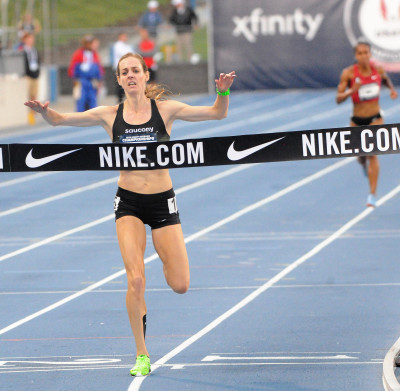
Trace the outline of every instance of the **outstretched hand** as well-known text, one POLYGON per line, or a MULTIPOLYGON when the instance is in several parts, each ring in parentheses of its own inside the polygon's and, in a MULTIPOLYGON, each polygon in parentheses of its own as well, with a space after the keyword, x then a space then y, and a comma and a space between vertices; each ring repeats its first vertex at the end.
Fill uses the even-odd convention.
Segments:
POLYGON ((235 71, 231 71, 233 72, 227 73, 229 74, 221 73, 218 80, 217 78, 215 81, 218 91, 223 92, 227 91, 231 86, 233 82, 236 77, 235 71))
POLYGON ((29 107, 36 112, 42 114, 46 111, 50 103, 49 101, 46 101, 43 105, 40 101, 36 100, 32 100, 24 103, 24 105, 29 107))

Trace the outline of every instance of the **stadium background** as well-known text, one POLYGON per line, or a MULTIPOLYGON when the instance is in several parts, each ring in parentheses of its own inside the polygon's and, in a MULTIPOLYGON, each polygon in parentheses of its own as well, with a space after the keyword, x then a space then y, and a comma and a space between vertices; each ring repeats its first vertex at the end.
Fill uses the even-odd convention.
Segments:
MULTIPOLYGON (((332 126, 333 121, 347 124, 350 102, 335 108, 334 91, 342 68, 353 62, 352 41, 364 33, 359 17, 375 4, 379 5, 372 25, 387 26, 380 32, 388 37, 385 54, 380 46, 374 45, 374 52, 383 56, 382 61, 393 60, 385 63, 396 85, 400 84, 396 56, 400 51, 390 44, 398 29, 399 18, 393 19, 381 9, 385 0, 282 0, 278 2, 255 0, 223 0, 205 1, 197 0, 198 10, 201 16, 202 27, 196 31, 195 50, 202 55, 199 64, 160 64, 160 81, 170 85, 175 93, 194 94, 208 91, 214 95, 212 79, 217 72, 235 69, 239 75, 235 88, 240 90, 273 89, 264 99, 256 94, 232 94, 232 127, 242 126, 243 114, 252 115, 253 122, 259 121, 259 128, 253 128, 255 132, 281 127, 290 130, 313 126, 318 118, 318 127, 332 126), (355 30, 346 31, 346 19, 355 30), (274 104, 284 101, 282 106, 274 112, 274 104), (272 121, 280 116, 284 117, 281 124, 272 121), (314 30, 307 29, 313 22, 314 30), (266 112, 262 107, 268 107, 271 112, 266 112), (308 112, 303 106, 309 106, 308 112)), ((22 104, 26 93, 17 58, 10 50, 18 14, 31 6, 43 29, 38 43, 44 60, 42 78, 42 99, 50 99, 57 108, 65 109, 67 101, 72 107, 71 82, 63 73, 73 51, 77 48, 79 39, 84 33, 93 33, 100 39, 102 60, 107 69, 107 83, 114 83, 108 64, 110 46, 121 29, 134 35, 134 26, 146 6, 146 0, 118 0, 118 7, 110 7, 109 0, 23 0, 1 0, 1 30, 2 54, 0 64, 0 129, 12 136, 12 142, 26 142, 23 132, 13 134, 15 125, 26 129, 25 109, 22 104)), ((310 230, 315 228, 315 215, 324 217, 327 212, 342 216, 333 209, 331 199, 326 194, 339 196, 342 201, 336 203, 352 213, 361 196, 353 193, 349 201, 349 191, 364 192, 362 186, 355 185, 354 179, 359 173, 357 167, 346 182, 341 173, 335 183, 330 177, 320 194, 316 189, 308 189, 289 203, 289 207, 276 208, 277 222, 288 223, 281 215, 294 216, 294 224, 311 219, 303 215, 304 210, 314 216, 310 230), (344 184, 346 192, 339 193, 338 188, 344 184), (317 194, 317 200, 310 199, 310 194, 317 194), (322 210, 316 213, 316 205, 322 210), (299 199, 303 207, 298 207, 299 199)), ((398 306, 384 303, 376 296, 377 306, 384 316, 378 317, 366 295, 374 293, 369 286, 357 302, 366 305, 356 314, 361 323, 351 325, 344 334, 350 345, 378 346, 386 351, 396 332, 398 316, 395 312, 398 306), (372 337, 381 340, 383 327, 387 333, 384 340, 370 345, 372 337), (371 326, 372 333, 360 336, 359 331, 371 326)), ((253 196, 255 183, 279 187, 282 180, 303 173, 305 165, 281 173, 272 181, 244 175, 237 181, 242 188, 253 188, 246 195, 253 196)), ((383 224, 380 234, 396 232, 396 212, 382 208, 382 214, 372 219, 374 225, 383 224), (388 222, 393 220, 393 231, 388 230, 388 222)), ((347 303, 350 313, 354 314, 354 306, 347 295, 343 295, 343 307, 337 305, 337 296, 332 296, 332 306, 326 305, 326 296, 321 301, 322 313, 337 306, 340 310, 339 318, 344 326, 348 313, 341 311, 347 303)), ((370 264, 361 267, 375 279, 377 258, 368 253, 371 247, 355 242, 355 252, 369 259, 370 264)), ((389 172, 397 162, 394 158, 384 168, 380 189, 388 189, 394 181, 389 172)), ((25 195, 27 186, 24 182, 16 197, 4 192, 4 199, 9 202, 21 202, 25 196, 36 194, 32 191, 25 195)), ((332 255, 332 259, 339 260, 337 271, 348 270, 349 256, 339 245, 340 257, 332 255)), ((397 121, 398 103, 394 102, 385 115, 388 121, 397 121)), ((68 129, 57 129, 60 133, 51 136, 64 142, 75 134, 68 129)), ((396 254, 397 245, 384 247, 378 235, 376 250, 387 249, 389 255, 396 254)), ((35 211, 32 218, 23 217, 20 228, 44 216, 35 211)), ((321 316, 321 334, 325 335, 332 318, 321 316)), ((160 0, 162 12, 167 16, 171 9, 170 0, 160 0)), ((26 301, 26 307, 15 306, 14 311, 31 312, 31 302, 26 301)), ((110 87, 100 103, 114 101, 110 87)), ((37 184, 47 194, 55 185, 37 184)), ((303 273, 307 278, 316 267, 313 263, 303 273)), ((57 184, 63 186, 73 182, 62 177, 57 184)), ((207 126, 202 131, 209 135, 217 131, 207 126)), ((261 232, 265 231, 264 220, 257 219, 261 232)), ((200 200, 209 199, 210 191, 204 195, 196 195, 200 200)), ((284 342, 297 334, 283 333, 284 342)), ((354 263, 358 279, 360 266, 357 258, 354 263)), ((397 271, 394 260, 392 277, 396 281, 397 271)), ((389 100, 386 93, 383 108, 389 107, 389 100)), ((224 206, 233 209, 225 200, 228 193, 225 188, 224 206)), ((266 164, 265 169, 267 175, 274 168, 266 164)), ((79 204, 74 199, 68 207, 73 208, 79 204)), ((294 250, 302 247, 303 240, 296 246, 290 246, 294 250)), ((88 143, 94 139, 89 128, 88 143)), ((379 254, 380 265, 387 259, 379 254)), ((335 379, 340 381, 344 377, 341 372, 335 379)), ((46 142, 55 140, 44 134, 46 142)), ((395 297, 390 286, 389 298, 395 297)), ((226 131, 227 126, 222 124, 220 131, 226 131)), ((280 262, 287 262, 287 253, 280 262)), ((349 370, 353 375, 358 370, 353 368, 349 370)), ((165 40, 171 38, 165 30, 165 40)), ((36 347, 30 340, 27 346, 36 347)), ((399 4, 398 0, 392 0, 391 4, 399 4)), ((291 310, 302 309, 291 305, 291 310)), ((275 320, 270 324, 279 326, 275 320)), ((98 316, 101 311, 92 311, 98 316)), ((384 354, 380 350, 378 359, 384 354)), ((79 181, 84 177, 75 176, 79 181)), ((315 299, 310 306, 315 307, 315 299)))
MULTIPOLYGON (((262 0, 230 0, 226 1, 196 0, 196 10, 200 19, 200 27, 194 31, 194 51, 200 55, 200 61, 195 64, 166 64, 160 60, 159 82, 168 84, 174 93, 202 93, 212 91, 214 75, 224 70, 234 68, 240 76, 235 85, 236 89, 247 90, 277 88, 318 88, 335 87, 342 69, 353 61, 352 47, 356 39, 366 35, 371 42, 375 35, 386 35, 385 41, 378 39, 378 45, 373 44, 374 58, 386 66, 396 85, 400 79, 398 71, 400 62, 398 43, 399 19, 391 20, 390 12, 381 5, 397 3, 379 0, 284 0, 277 2, 262 0), (362 23, 362 17, 367 18, 372 11, 377 21, 375 31, 367 30, 371 23, 362 23)), ((2 53, 0 65, 2 75, 21 71, 11 48, 16 39, 16 24, 25 10, 30 10, 42 27, 38 42, 44 64, 42 98, 55 101, 59 95, 71 94, 72 83, 66 75, 66 68, 72 53, 78 47, 80 38, 88 32, 99 38, 101 59, 106 68, 106 94, 113 94, 114 75, 110 67, 110 48, 120 31, 127 31, 132 45, 138 40, 138 33, 135 27, 141 14, 146 8, 147 0, 119 0, 116 7, 110 7, 107 1, 16 0, 1 0, 1 33, 2 53)), ((173 46, 174 32, 167 26, 162 26, 158 41, 160 52, 165 54, 166 47, 173 46)), ((169 0, 160 0, 160 11, 167 21, 172 8, 169 0)))

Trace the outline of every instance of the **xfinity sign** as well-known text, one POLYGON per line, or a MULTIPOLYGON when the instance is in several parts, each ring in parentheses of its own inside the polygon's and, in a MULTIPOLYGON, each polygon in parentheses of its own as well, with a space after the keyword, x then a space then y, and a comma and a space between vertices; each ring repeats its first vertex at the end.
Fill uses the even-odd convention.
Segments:
MULTIPOLYGON (((299 1, 287 0, 268 1, 264 0, 226 0, 210 1, 212 14, 213 66, 216 72, 210 72, 210 88, 214 85, 212 75, 234 68, 238 76, 233 86, 234 90, 254 90, 284 88, 316 88, 337 87, 341 70, 353 62, 354 58, 352 47, 347 37, 348 29, 343 28, 343 19, 346 4, 348 25, 356 40, 360 36, 367 36, 368 31, 376 30, 376 35, 380 32, 386 31, 390 34, 400 30, 400 17, 394 22, 392 12, 387 11, 387 21, 381 23, 384 28, 376 29, 377 21, 385 18, 379 10, 379 4, 398 3, 400 0, 303 0, 299 1), (356 17, 365 13, 365 34, 359 30, 356 17)), ((400 58, 400 41, 398 36, 388 39, 392 44, 391 53, 400 58)))
POLYGON ((232 33, 236 38, 242 35, 250 42, 254 44, 259 36, 292 35, 302 35, 308 41, 312 41, 315 37, 319 29, 324 18, 324 14, 320 13, 313 15, 304 13, 302 9, 296 8, 293 13, 284 15, 282 14, 274 14, 270 15, 264 14, 263 8, 254 8, 249 15, 243 16, 233 16, 232 20, 235 26, 232 33))

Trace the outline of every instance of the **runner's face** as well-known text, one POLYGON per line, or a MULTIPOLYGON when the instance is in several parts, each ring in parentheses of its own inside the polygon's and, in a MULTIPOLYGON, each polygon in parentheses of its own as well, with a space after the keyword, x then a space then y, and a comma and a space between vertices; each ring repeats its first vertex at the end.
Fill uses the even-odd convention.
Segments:
POLYGON ((149 77, 148 72, 144 72, 141 62, 137 58, 133 57, 128 57, 120 62, 119 66, 120 74, 118 80, 120 84, 126 93, 144 91, 149 77))
POLYGON ((364 65, 369 64, 369 63, 371 56, 371 52, 369 46, 364 44, 361 44, 357 46, 355 52, 355 58, 358 64, 360 65, 364 65))

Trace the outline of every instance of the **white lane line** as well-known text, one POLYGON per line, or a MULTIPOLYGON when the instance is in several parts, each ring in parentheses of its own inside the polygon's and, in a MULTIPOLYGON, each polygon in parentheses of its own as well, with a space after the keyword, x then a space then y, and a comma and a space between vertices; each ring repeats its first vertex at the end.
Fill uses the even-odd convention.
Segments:
MULTIPOLYGON (((166 363, 171 359, 207 334, 223 322, 255 299, 275 284, 294 270, 326 247, 355 225, 368 216, 375 208, 368 207, 355 217, 349 221, 335 232, 331 236, 324 240, 308 252, 281 271, 259 288, 254 291, 202 329, 172 350, 154 363, 151 368, 153 372, 166 363)), ((146 377, 140 377, 133 380, 129 386, 128 391, 138 391, 146 377)), ((400 192, 400 184, 384 197, 378 201, 378 207, 400 192)))
MULTIPOLYGON (((246 207, 231 215, 206 228, 185 238, 185 243, 188 243, 210 232, 219 228, 224 225, 237 219, 245 214, 250 212, 287 194, 323 176, 352 162, 355 158, 347 158, 336 163, 291 185, 284 189, 264 199, 246 207)), ((101 280, 74 294, 63 299, 12 324, 0 330, 1 335, 11 330, 71 301, 125 274, 125 270, 121 270, 101 280)), ((30 246, 26 247, 2 257, 0 257, 0 261, 4 260, 4 257, 9 257, 14 256, 30 250, 58 239, 61 235, 63 237, 90 227, 97 225, 114 218, 113 214, 66 232, 62 234, 54 236, 36 244, 35 247, 30 246)), ((146 264, 158 258, 158 253, 154 253, 143 261, 146 264)))
MULTIPOLYGON (((309 362, 260 362, 254 363, 250 362, 240 363, 239 362, 233 363, 199 363, 177 364, 166 364, 162 367, 171 367, 172 370, 176 370, 183 369, 186 367, 208 367, 212 366, 216 367, 221 366, 227 367, 250 366, 297 366, 301 365, 305 366, 314 365, 319 365, 323 366, 330 365, 356 365, 377 364, 381 364, 382 360, 374 362, 370 361, 330 361, 317 362, 313 361, 309 362)), ((11 371, 4 371, 8 373, 11 371)))
POLYGON ((40 178, 47 176, 56 174, 58 172, 40 172, 40 173, 25 175, 21 177, 10 180, 4 182, 0 182, 0 188, 5 187, 12 186, 17 184, 24 183, 24 184, 28 181, 34 180, 40 178))
POLYGON ((350 355, 336 354, 338 355, 322 356, 229 356, 209 355, 204 357, 201 361, 204 362, 213 362, 219 360, 245 360, 243 361, 250 360, 337 360, 354 359, 355 361, 359 357, 349 356, 350 355))
MULTIPOLYGON (((399 287, 400 283, 368 283, 364 284, 360 283, 336 284, 328 284, 292 285, 276 285, 270 288, 277 289, 317 289, 326 288, 330 289, 347 288, 362 288, 385 287, 399 287)), ((28 296, 39 295, 51 295, 72 294, 78 292, 75 290, 63 290, 59 291, 12 291, 0 292, 0 296, 13 296, 24 295, 28 296)), ((259 288, 261 285, 250 285, 248 286, 216 286, 206 287, 190 288, 191 291, 218 291, 253 290, 259 288)), ((111 294, 120 293, 125 294, 127 289, 100 289, 90 292, 94 294, 111 294)), ((170 292, 171 288, 150 288, 145 290, 147 293, 156 292, 170 292)), ((30 271, 25 273, 31 273, 30 271)))
POLYGON ((101 181, 85 186, 81 187, 62 193, 49 197, 29 203, 13 208, 0 212, 0 218, 6 216, 23 211, 27 209, 42 205, 71 196, 87 191, 99 188, 100 187, 105 186, 109 184, 116 183, 119 177, 115 177, 101 181))

